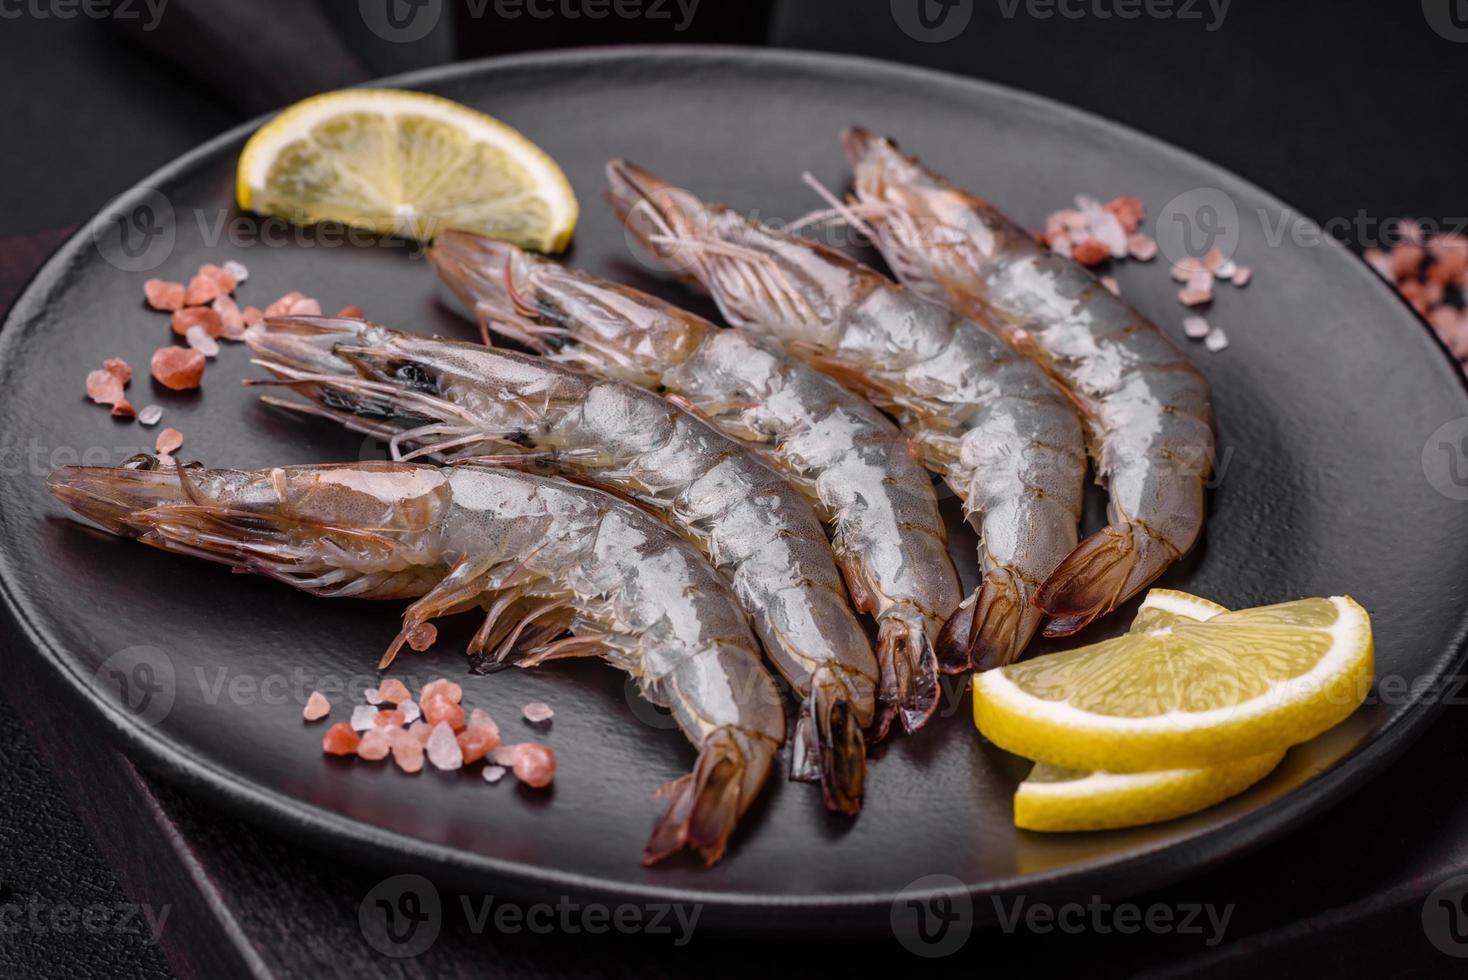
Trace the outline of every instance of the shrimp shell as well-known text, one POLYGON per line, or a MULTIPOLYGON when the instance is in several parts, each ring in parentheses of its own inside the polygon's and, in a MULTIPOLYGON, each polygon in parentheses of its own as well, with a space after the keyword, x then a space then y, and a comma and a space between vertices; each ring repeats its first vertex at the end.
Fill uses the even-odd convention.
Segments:
POLYGON ((719 327, 650 295, 563 266, 510 245, 466 233, 441 234, 428 254, 439 274, 484 326, 561 362, 680 398, 729 435, 764 446, 769 460, 817 501, 856 609, 876 614, 880 712, 875 731, 880 738, 895 715, 909 732, 923 726, 936 708, 940 691, 933 641, 961 599, 959 582, 946 548, 946 535, 929 477, 914 458, 900 430, 871 404, 756 334, 719 327))
POLYGON ((272 318, 246 335, 267 371, 314 403, 293 406, 388 440, 399 459, 434 454, 464 457, 493 453, 499 463, 517 459, 624 493, 652 509, 694 540, 728 577, 777 669, 804 698, 796 729, 792 778, 820 782, 828 807, 848 814, 859 810, 865 767, 864 727, 874 720, 877 664, 868 638, 852 610, 828 540, 809 501, 747 447, 661 397, 620 381, 599 379, 540 357, 403 333, 361 320, 331 317, 272 318))
POLYGON ((980 532, 981 585, 950 620, 938 644, 945 671, 992 667, 1013 661, 1031 639, 1043 616, 1031 601, 1043 581, 1076 543, 1086 465, 1081 426, 1067 397, 1035 364, 1016 354, 980 324, 928 302, 841 253, 706 202, 623 160, 607 164, 611 203, 627 227, 658 258, 710 292, 731 324, 773 333, 791 350, 894 413, 931 469, 943 476, 980 532))
POLYGON ((403 463, 372 462, 248 471, 177 466, 162 470, 154 457, 138 457, 126 467, 62 467, 51 474, 47 487, 72 510, 120 536, 271 577, 316 595, 390 599, 421 597, 408 608, 384 666, 415 626, 478 605, 489 611, 469 648, 526 667, 563 657, 597 656, 637 678, 644 696, 668 709, 699 754, 694 770, 664 789, 672 798, 648 842, 642 860, 651 864, 686 846, 698 851, 709 865, 720 859, 739 816, 754 802, 771 768, 786 729, 778 691, 764 667, 743 612, 720 576, 691 544, 640 509, 605 492, 534 474, 477 466, 443 468, 403 463))
POLYGON ((1195 545, 1205 521, 1205 488, 1215 456, 1214 417, 1209 384, 1186 357, 1156 326, 1102 286, 1090 272, 1064 256, 1053 254, 988 202, 960 190, 888 141, 854 126, 843 135, 844 150, 853 170, 859 219, 876 230, 875 241, 901 280, 918 292, 957 311, 987 317, 1011 345, 1040 364, 1070 392, 1081 408, 1100 483, 1109 489, 1108 526, 1081 542, 1049 576, 1035 600, 1053 618, 1046 635, 1069 635, 1134 596, 1195 545))

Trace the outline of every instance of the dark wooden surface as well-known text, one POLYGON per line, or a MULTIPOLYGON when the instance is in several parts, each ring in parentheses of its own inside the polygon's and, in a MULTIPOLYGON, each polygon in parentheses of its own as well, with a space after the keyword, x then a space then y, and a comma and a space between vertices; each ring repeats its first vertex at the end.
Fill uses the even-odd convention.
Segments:
MULTIPOLYGON (((1317 821, 1241 861, 1134 903, 1235 905, 1224 942, 1208 948, 1199 937, 980 933, 943 961, 919 961, 885 935, 860 943, 783 943, 699 933, 683 948, 650 937, 475 934, 453 899, 439 940, 417 960, 390 960, 366 944, 358 925, 358 904, 388 870, 355 868, 249 825, 136 770, 55 689, 53 682, 0 637, 5 696, 11 707, 0 728, 0 976, 354 977, 437 976, 731 976, 814 961, 857 976, 886 969, 998 975, 1080 969, 1088 974, 1228 976, 1284 974, 1430 976, 1463 974, 1466 961, 1435 949, 1423 924, 1424 903, 1434 886, 1468 871, 1468 792, 1456 770, 1468 716, 1456 702, 1394 769, 1317 821), (170 909, 157 948, 143 934, 26 926, 26 911, 130 902, 170 909)), ((964 41, 924 46, 895 35, 884 13, 849 17, 847 0, 801 0, 776 5, 774 39, 801 46, 851 50, 939 66, 1042 91, 1126 121, 1201 152, 1284 196, 1313 216, 1461 213, 1462 126, 1454 97, 1468 50, 1425 32, 1415 3, 1388 17, 1376 6, 1239 4, 1218 34, 1188 33, 1186 24, 1097 24, 979 19, 964 41)), ((14 150, 0 166, 6 189, 0 235, 23 236, 0 244, 0 309, 62 234, 54 227, 77 221, 165 160, 240 118, 251 98, 228 99, 180 78, 154 52, 145 56, 93 21, 7 21, 0 42, 8 88, 0 100, 14 150)), ((367 58, 376 74, 411 65, 367 58)))

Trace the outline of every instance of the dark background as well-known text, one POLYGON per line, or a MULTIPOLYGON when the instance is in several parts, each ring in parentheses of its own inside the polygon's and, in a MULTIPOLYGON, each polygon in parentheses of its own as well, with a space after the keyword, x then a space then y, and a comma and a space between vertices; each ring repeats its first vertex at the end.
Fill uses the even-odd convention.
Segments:
MULTIPOLYGON (((366 30, 355 0, 169 1, 155 29, 143 29, 151 14, 136 0, 129 7, 141 19, 60 17, 56 2, 0 3, 0 202, 0 309, 62 233, 164 162, 228 127, 325 88, 446 61, 540 48, 635 41, 762 44, 862 54, 952 71, 1046 95, 1136 127, 1233 169, 1319 222, 1344 221, 1348 245, 1375 245, 1381 221, 1408 214, 1452 225, 1465 211, 1461 176, 1468 137, 1462 108, 1468 45, 1440 35, 1417 0, 1344 4, 1317 0, 1232 0, 1220 25, 1206 3, 1195 5, 1199 18, 1101 18, 1112 3, 1070 3, 1085 16, 1032 16, 1046 9, 1020 1, 1008 17, 1008 0, 970 0, 972 19, 957 39, 926 44, 899 30, 888 0, 701 0, 686 31, 672 21, 497 17, 493 1, 475 17, 467 0, 448 0, 436 30, 415 44, 389 44, 366 30)), ((0 902, 120 902, 126 898, 14 716, 0 715, 0 902)), ((34 935, 0 934, 0 972, 8 976, 168 975, 158 949, 134 936, 34 935)), ((507 972, 520 972, 535 956, 505 962, 507 972)), ((1362 848, 1384 828, 1362 826, 1362 848)))

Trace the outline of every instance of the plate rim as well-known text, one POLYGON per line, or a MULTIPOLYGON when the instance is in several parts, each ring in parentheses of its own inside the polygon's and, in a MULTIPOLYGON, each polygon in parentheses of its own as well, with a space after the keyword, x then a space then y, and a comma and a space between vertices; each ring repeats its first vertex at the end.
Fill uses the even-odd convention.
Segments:
MULTIPOLYGON (((377 866, 408 863, 451 879, 490 877, 528 892, 575 891, 578 895, 702 905, 712 927, 758 924, 766 928, 845 931, 861 916, 888 916, 896 894, 921 902, 955 895, 952 889, 778 895, 626 882, 478 854, 381 828, 276 791, 202 758, 135 719, 89 684, 29 618, 11 583, 15 570, 8 550, 0 546, 0 604, 15 630, 13 646, 21 655, 36 654, 59 674, 67 695, 91 707, 124 744, 119 747, 148 770, 188 789, 213 791, 206 800, 264 825, 284 824, 310 838, 309 843, 337 855, 365 855, 377 866), (842 920, 812 918, 844 912, 842 920)), ((1249 852, 1324 811, 1373 779, 1432 723, 1446 705, 1423 687, 1372 741, 1289 792, 1247 814, 1185 840, 1068 866, 961 885, 970 900, 988 896, 1092 888, 1120 897, 1156 889, 1249 852), (1186 862, 1171 859, 1179 850, 1188 853, 1186 862)), ((353 87, 422 87, 487 73, 528 68, 590 69, 613 62, 703 62, 819 69, 833 75, 874 74, 1006 102, 1059 121, 1104 130, 1129 143, 1192 168, 1223 189, 1238 188, 1318 231, 1316 221, 1253 183, 1189 151, 1111 119, 1041 95, 988 81, 871 57, 809 50, 728 45, 646 44, 530 52, 454 63, 366 81, 353 87)), ((278 113, 270 112, 233 127, 168 162, 112 198, 59 245, 26 282, 0 324, 0 376, 7 372, 34 297, 55 281, 119 205, 177 177, 247 135, 278 113)), ((1458 392, 1468 403, 1468 377, 1454 367, 1446 345, 1408 303, 1334 237, 1321 234, 1318 239, 1344 256, 1355 275, 1374 281, 1408 311, 1443 356, 1439 366, 1455 379, 1458 392)), ((1461 617, 1453 645, 1437 660, 1435 680, 1468 663, 1468 619, 1461 617)))

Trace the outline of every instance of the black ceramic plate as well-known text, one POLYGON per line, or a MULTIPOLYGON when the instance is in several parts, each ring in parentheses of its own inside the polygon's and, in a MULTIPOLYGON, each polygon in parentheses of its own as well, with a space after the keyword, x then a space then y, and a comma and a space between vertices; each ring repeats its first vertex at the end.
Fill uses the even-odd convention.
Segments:
MULTIPOLYGON (((509 738, 534 737, 517 715, 523 702, 543 699, 557 710, 547 735, 562 761, 553 792, 484 785, 475 774, 405 776, 388 767, 326 759, 299 710, 311 688, 363 687, 400 611, 395 605, 313 599, 267 581, 91 533, 69 520, 42 487, 50 467, 71 461, 116 462, 151 443, 157 430, 114 420, 82 397, 84 373, 111 355, 134 364, 133 403, 157 402, 186 437, 185 457, 241 468, 383 455, 381 446, 264 408, 236 379, 254 373, 242 348, 229 345, 210 367, 202 392, 181 397, 149 386, 148 356, 171 338, 166 318, 141 303, 145 278, 187 279, 202 261, 241 260, 251 272, 237 296, 260 307, 292 288, 321 298, 328 311, 352 302, 383 323, 467 338, 472 331, 441 302, 426 262, 401 244, 288 233, 233 208, 234 165, 250 126, 210 142, 128 193, 52 258, 12 311, 0 337, 0 413, 9 442, 0 536, 0 574, 20 653, 45 659, 105 722, 114 740, 146 764, 262 821, 382 866, 432 869, 493 889, 705 902, 707 918, 791 927, 839 927, 886 919, 895 895, 929 875, 950 875, 976 896, 1118 894, 1182 876, 1270 837, 1364 783, 1423 729, 1436 702, 1434 683, 1459 663, 1466 619, 1457 597, 1468 532, 1460 454, 1468 406, 1459 374, 1429 334, 1368 269, 1256 188, 1189 155, 1074 110, 991 86, 869 61, 748 51, 657 49, 550 55, 485 63, 396 80, 488 111, 519 127, 563 164, 584 205, 571 261, 693 303, 685 293, 637 263, 601 199, 603 161, 624 154, 707 196, 776 220, 819 207, 800 171, 844 185, 837 133, 850 121, 896 136, 940 169, 1034 225, 1077 192, 1137 194, 1170 222, 1180 212, 1237 237, 1237 259, 1257 271, 1247 289, 1222 286, 1209 316, 1233 341, 1216 355, 1180 338, 1182 312, 1163 261, 1117 269, 1123 294, 1185 343, 1214 387, 1222 456, 1205 542, 1161 581, 1237 607, 1347 591, 1374 616, 1381 683, 1370 701, 1335 731, 1291 751, 1278 771, 1242 796, 1190 818, 1123 832, 1045 836, 1012 829, 1009 798, 1026 765, 980 740, 960 684, 936 724, 875 751, 864 812, 853 822, 826 816, 812 787, 773 780, 720 866, 639 867, 638 852, 660 807, 651 792, 689 767, 692 750, 608 668, 590 663, 469 677, 458 649, 470 624, 448 630, 436 651, 399 661, 418 679, 449 674, 501 719, 509 738)), ((973 538, 959 528, 953 550, 971 583, 973 538)), ((1089 633, 1092 640, 1124 626, 1130 608, 1089 633)))

